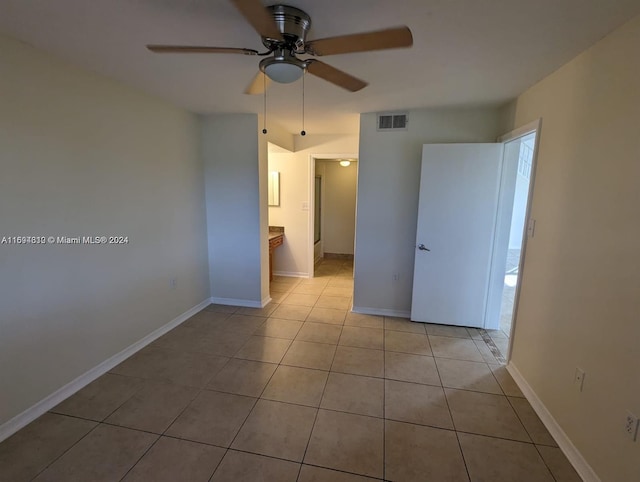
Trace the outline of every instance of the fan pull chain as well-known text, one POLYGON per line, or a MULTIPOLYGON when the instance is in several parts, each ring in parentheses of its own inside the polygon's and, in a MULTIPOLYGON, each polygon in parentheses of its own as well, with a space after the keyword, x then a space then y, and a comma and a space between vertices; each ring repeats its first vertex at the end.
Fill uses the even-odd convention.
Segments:
POLYGON ((267 97, 266 78, 266 74, 263 73, 263 85, 264 103, 264 107, 263 126, 262 133, 266 135, 268 131, 267 131, 266 127, 267 119, 267 97))
POLYGON ((302 127, 301 136, 305 136, 306 134, 304 123, 305 115, 305 80, 306 70, 307 69, 303 70, 302 81, 302 127))

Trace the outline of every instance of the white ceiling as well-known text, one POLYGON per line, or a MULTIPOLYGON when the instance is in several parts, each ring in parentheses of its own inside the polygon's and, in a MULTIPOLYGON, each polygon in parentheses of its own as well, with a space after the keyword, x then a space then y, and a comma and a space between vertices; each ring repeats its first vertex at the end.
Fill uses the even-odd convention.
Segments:
MULTIPOLYGON (((496 104, 510 100, 640 12, 639 0, 288 0, 283 2, 305 10, 312 17, 310 39, 404 25, 413 30, 414 46, 410 49, 331 56, 321 59, 371 83, 358 93, 350 93, 309 75, 306 79, 306 130, 310 133, 358 132, 358 113, 409 108, 496 104)), ((0 31, 79 65, 159 96, 195 112, 262 112, 262 96, 248 96, 241 93, 257 71, 258 58, 240 55, 157 55, 144 49, 147 43, 193 44, 261 49, 260 39, 228 0, 0 0, 0 31)), ((301 130, 301 84, 275 85, 270 91, 268 117, 294 133, 301 130)))

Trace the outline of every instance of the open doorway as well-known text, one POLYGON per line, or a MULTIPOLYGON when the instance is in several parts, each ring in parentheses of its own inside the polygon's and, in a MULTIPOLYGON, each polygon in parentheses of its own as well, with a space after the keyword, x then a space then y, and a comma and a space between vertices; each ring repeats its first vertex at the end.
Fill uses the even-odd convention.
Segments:
POLYGON ((533 222, 528 217, 530 201, 534 179, 537 138, 539 134, 539 122, 501 139, 504 143, 504 154, 494 249, 486 323, 487 333, 503 361, 508 360, 519 291, 521 281, 527 236, 533 233, 533 222))
POLYGON ((356 203, 357 191, 357 161, 355 157, 339 156, 341 157, 312 157, 313 193, 313 206, 311 224, 313 228, 312 242, 313 264, 312 272, 314 277, 333 276, 353 277, 353 264, 355 237, 356 203))
POLYGON ((510 334, 513 315, 516 287, 518 283, 520 259, 522 252, 523 237, 525 229, 527 205, 528 201, 536 134, 534 132, 512 142, 517 144, 518 164, 509 238, 500 314, 500 329, 508 338, 510 334))
MULTIPOLYGON (((345 297, 347 300, 321 300, 321 302, 347 304, 350 308, 353 280, 352 269, 339 266, 335 277, 314 278, 314 247, 315 209, 316 159, 337 159, 357 159, 358 136, 308 136, 296 138, 294 150, 288 150, 269 143, 267 167, 269 177, 274 187, 268 203, 268 219, 270 255, 272 279, 269 285, 269 291, 273 304, 304 304, 319 301, 311 299, 321 295, 345 297), (277 238, 281 239, 280 244, 276 244, 277 238), (294 294, 307 296, 289 296, 294 294)), ((336 198, 331 193, 324 195, 318 206, 327 211, 326 201, 336 198)), ((329 242, 330 231, 325 219, 325 227, 320 227, 322 239, 329 242)), ((333 250, 329 244, 328 253, 341 253, 341 250, 333 250)), ((319 191, 322 197, 322 186, 319 191)))

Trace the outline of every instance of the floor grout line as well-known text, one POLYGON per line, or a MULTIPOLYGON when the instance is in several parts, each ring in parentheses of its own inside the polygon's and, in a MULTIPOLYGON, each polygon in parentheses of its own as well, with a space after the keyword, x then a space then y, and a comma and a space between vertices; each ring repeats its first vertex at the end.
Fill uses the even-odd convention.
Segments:
MULTIPOLYGON (((233 444, 238 436, 260 400, 269 383, 275 374, 278 368, 275 369, 265 384, 259 396, 255 398, 255 400, 251 408, 233 437, 228 446, 225 453, 214 471, 211 475, 209 479, 212 479, 215 475, 216 471, 218 470, 227 454, 232 448, 233 444)), ((280 366, 278 363, 278 367, 280 366)))
MULTIPOLYGON (((383 456, 382 460, 383 466, 383 479, 387 478, 386 449, 387 419, 386 408, 386 398, 387 382, 386 384, 387 376, 386 353, 387 352, 386 348, 387 342, 386 333, 383 329, 383 390, 382 394, 383 412, 383 456)), ((383 320, 383 328, 384 326, 384 318, 383 320)))
MULTIPOLYGON (((452 424, 458 446, 465 468, 467 475, 468 480, 471 480, 471 476, 466 458, 465 457, 459 435, 459 431, 457 430, 455 422, 449 401, 447 396, 446 391, 443 386, 442 391, 452 424)), ((437 363, 435 363, 437 372, 442 384, 442 378, 440 374, 440 370, 437 363)))
MULTIPOLYGON (((162 437, 166 437, 221 448, 225 451, 210 477, 215 476, 227 454, 231 450, 299 464, 296 480, 301 478, 303 465, 313 466, 347 474, 362 475, 356 472, 311 464, 305 464, 305 460, 319 416, 320 410, 338 413, 368 417, 382 421, 382 480, 387 476, 386 438, 388 421, 406 424, 418 427, 428 427, 455 433, 458 445, 468 478, 470 478, 470 470, 461 443, 459 434, 468 434, 495 439, 534 445, 537 454, 555 481, 556 477, 540 452, 538 445, 547 444, 536 444, 533 438, 498 379, 490 366, 492 362, 487 361, 484 356, 491 357, 484 352, 482 361, 472 360, 451 356, 437 356, 432 352, 428 355, 387 349, 387 341, 386 334, 390 332, 425 335, 431 347, 431 336, 471 340, 480 353, 480 343, 484 343, 491 352, 497 363, 503 365, 505 360, 490 333, 482 329, 473 332, 467 331, 468 337, 437 333, 430 336, 427 323, 422 325, 423 333, 400 329, 400 324, 395 325, 388 322, 400 320, 396 317, 381 317, 382 328, 347 324, 349 313, 348 308, 341 323, 326 323, 318 319, 309 320, 313 310, 319 308, 338 311, 346 311, 341 308, 318 306, 322 297, 339 298, 347 298, 335 293, 342 289, 353 289, 353 280, 350 288, 344 287, 342 281, 333 286, 331 281, 350 278, 339 275, 341 268, 330 268, 325 275, 328 281, 322 287, 319 294, 298 293, 294 291, 301 285, 302 280, 291 283, 291 287, 285 292, 279 302, 273 302, 274 308, 268 312, 241 312, 242 307, 207 307, 193 317, 209 312, 220 315, 221 320, 216 319, 214 323, 223 323, 235 315, 252 317, 262 319, 262 323, 251 332, 223 329, 222 332, 235 333, 246 335, 247 339, 230 355, 215 354, 200 350, 190 350, 187 342, 181 342, 179 338, 175 347, 159 345, 153 347, 164 351, 204 355, 210 357, 225 358, 226 360, 203 385, 194 387, 197 391, 184 408, 168 424, 166 429, 160 433, 115 424, 105 421, 139 393, 148 381, 180 385, 172 381, 108 372, 112 375, 137 379, 143 382, 126 400, 122 402, 100 421, 57 412, 55 407, 48 412, 58 415, 94 422, 96 425, 44 468, 36 476, 40 475, 71 450, 101 425, 109 426, 151 434, 157 437, 144 452, 128 469, 123 478, 127 476, 145 456, 149 453, 162 437), (231 447, 262 400, 315 409, 315 414, 301 461, 296 461, 241 449, 232 449, 231 447), (166 433, 200 395, 207 392, 213 392, 255 398, 252 405, 227 447, 175 436, 166 435, 166 433), (474 432, 465 431, 457 429, 445 389, 455 390, 506 397, 510 408, 516 415, 517 419, 524 429, 530 441, 526 441, 474 432), (386 398, 387 380, 423 386, 439 387, 443 391, 447 408, 454 429, 444 428, 436 425, 420 423, 392 418, 387 418, 387 402, 386 398), (347 411, 342 409, 321 408, 332 373, 363 377, 382 381, 382 417, 366 414, 347 411), (270 399, 265 397, 266 390, 281 366, 327 373, 317 405, 309 405, 287 401, 270 399), (229 364, 233 360, 245 360, 276 366, 264 384, 258 397, 244 395, 218 388, 208 388, 211 383, 229 364), (489 366, 492 378, 500 388, 501 395, 488 391, 446 386, 442 379, 437 359, 465 361, 489 366), (405 380, 398 380, 387 377, 386 356, 387 352, 422 357, 428 357, 434 360, 440 384, 436 385, 405 380), (334 370, 335 361, 340 347, 382 352, 383 376, 376 376, 334 370), (282 362, 293 348, 294 342, 309 343, 334 347, 333 354, 328 369, 290 364, 282 362), (287 340, 288 344, 278 362, 266 361, 239 357, 238 353, 255 337, 270 339, 287 340), (340 327, 336 343, 299 339, 298 337, 306 324, 340 327), (301 323, 293 338, 263 334, 255 335, 256 331, 260 330, 271 318, 301 323), (382 332, 382 347, 359 346, 345 338, 345 327, 368 330, 372 333, 382 332), (304 320, 296 320, 279 318, 273 314, 282 306, 291 307, 308 308, 309 312, 304 316, 304 320), (312 306, 281 303, 288 297, 297 294, 316 298, 312 306), (324 294, 328 289, 334 289, 333 294, 324 294), (479 333, 481 339, 473 338, 474 333, 479 333)), ((201 328, 193 327, 183 327, 196 332, 201 328)), ((214 334, 206 332, 205 338, 214 334)), ((347 297, 352 304, 353 297, 347 297)), ((190 336, 187 332, 186 337, 190 336)))
POLYGON ((95 426, 73 444, 61 454, 49 463, 40 471, 33 477, 31 479, 32 481, 36 479, 39 475, 43 473, 56 462, 59 460, 73 448, 101 425, 101 422, 98 422, 95 426))
MULTIPOLYGON (((329 379, 331 371, 329 370, 328 374, 323 387, 322 393, 319 400, 317 409, 309 436, 302 458, 297 480, 299 479, 302 468, 313 434, 318 417, 321 407, 324 396, 329 379)), ((337 352, 337 348, 335 351, 334 349, 331 365, 332 366, 337 352)), ((342 334, 342 328, 341 330, 341 336, 342 334)))

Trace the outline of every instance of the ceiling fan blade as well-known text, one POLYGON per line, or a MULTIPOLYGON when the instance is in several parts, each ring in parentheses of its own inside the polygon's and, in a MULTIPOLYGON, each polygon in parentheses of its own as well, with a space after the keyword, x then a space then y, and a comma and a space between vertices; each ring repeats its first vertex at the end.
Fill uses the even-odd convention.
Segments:
POLYGON ((251 49, 239 48, 217 47, 195 46, 158 45, 147 45, 147 49, 155 53, 217 53, 234 54, 257 55, 258 51, 251 49))
POLYGON ((260 70, 256 75, 252 81, 245 90, 244 93, 249 95, 253 95, 262 94, 265 92, 265 87, 268 88, 272 81, 262 72, 260 70))
POLYGON ((333 37, 323 39, 313 40, 306 43, 306 52, 317 56, 378 50, 408 47, 413 46, 413 39, 411 31, 407 26, 392 28, 383 30, 333 37))
POLYGON ((350 75, 323 62, 313 59, 315 60, 309 60, 307 66, 307 71, 311 74, 321 78, 336 85, 352 92, 359 91, 368 85, 368 83, 350 75))
POLYGON ((283 41, 283 37, 272 16, 268 10, 264 6, 260 0, 230 0, 245 18, 261 36, 276 40, 283 41))

